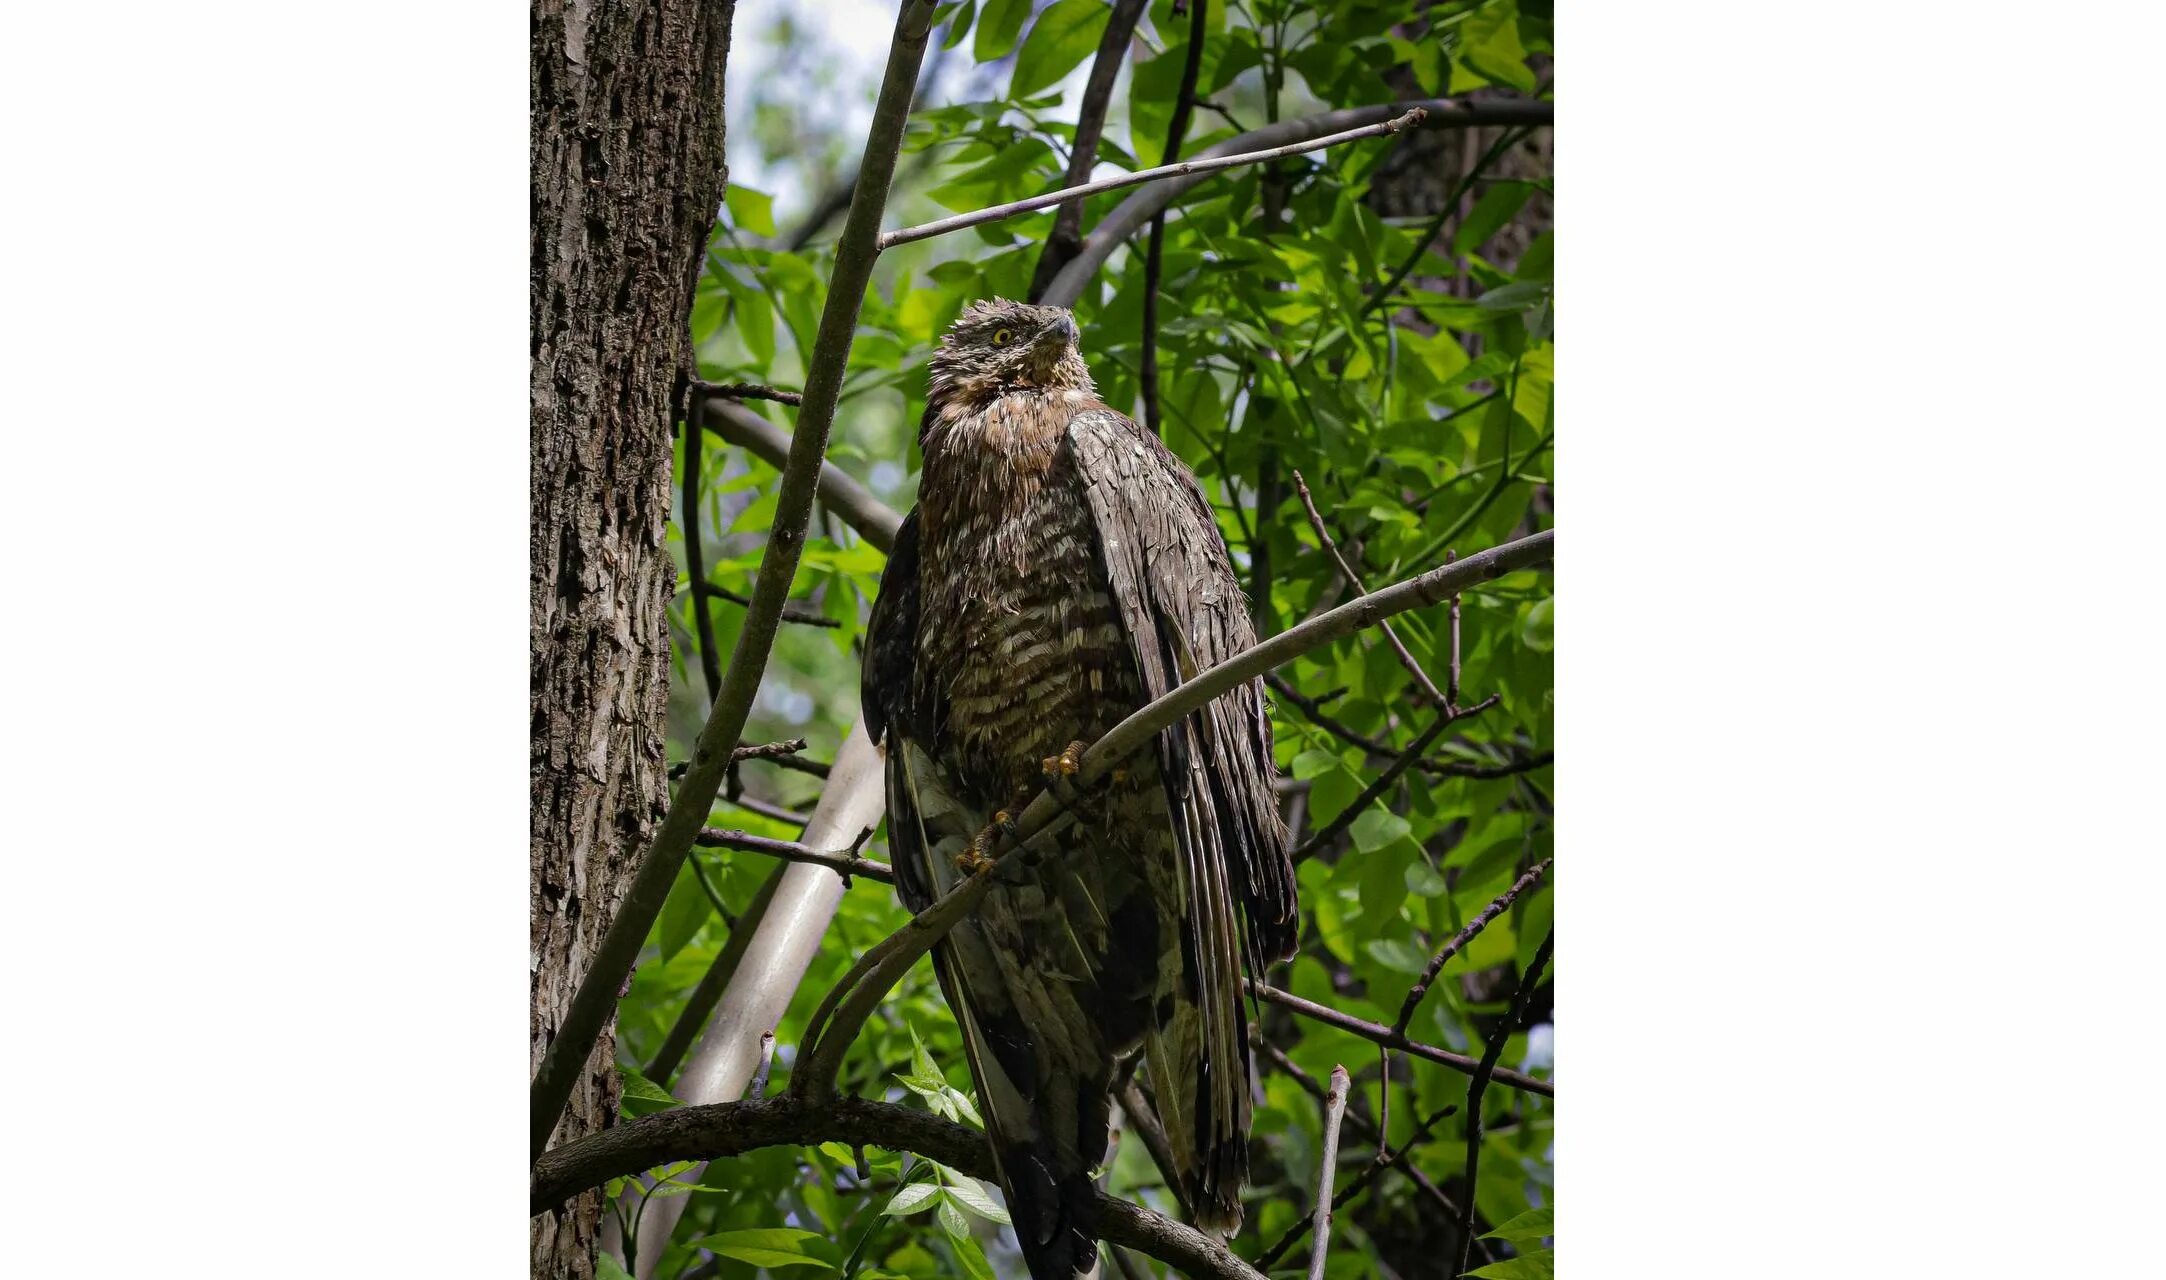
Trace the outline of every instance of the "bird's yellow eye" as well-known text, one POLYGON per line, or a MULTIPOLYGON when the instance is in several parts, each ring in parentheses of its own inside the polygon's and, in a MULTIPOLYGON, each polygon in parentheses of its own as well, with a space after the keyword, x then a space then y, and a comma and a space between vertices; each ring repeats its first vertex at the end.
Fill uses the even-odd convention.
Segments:
POLYGON ((996 330, 992 336, 992 343, 996 346, 1004 346, 1012 339, 1012 331, 1006 328, 1001 328, 996 330))

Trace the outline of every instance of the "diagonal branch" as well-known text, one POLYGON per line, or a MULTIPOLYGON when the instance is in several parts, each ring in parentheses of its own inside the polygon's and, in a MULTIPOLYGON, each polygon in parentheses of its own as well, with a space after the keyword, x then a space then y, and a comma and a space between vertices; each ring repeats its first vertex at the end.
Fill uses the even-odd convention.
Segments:
MULTIPOLYGON (((772 1146, 813 1146, 829 1141, 916 1153, 978 1178, 997 1177, 991 1149, 984 1135, 926 1113, 847 1096, 815 1103, 786 1094, 744 1101, 677 1108, 621 1124, 546 1152, 535 1164, 530 1189, 530 1213, 540 1213, 591 1187, 662 1164, 720 1158, 772 1146)), ((1108 1242, 1133 1248, 1194 1276, 1220 1280, 1260 1280, 1259 1274, 1212 1237, 1127 1201, 1098 1191, 1093 1209, 1099 1234, 1108 1242)))
MULTIPOLYGON (((1407 610, 1440 602, 1469 587, 1548 560, 1552 554, 1554 530, 1546 530, 1418 575, 1309 619, 1210 668, 1129 715, 1083 753, 1075 785, 1088 788, 1165 729, 1221 695, 1271 669, 1407 610)), ((1051 791, 1041 791, 1020 813, 997 854, 891 936, 865 953, 821 1003, 808 1024, 792 1088, 814 1098, 830 1094, 843 1056, 863 1022, 903 973, 973 909, 990 887, 993 877, 1053 827, 1065 808, 1051 791)), ((1026 867, 1038 855, 1025 853, 1026 867)))
POLYGON ((1423 106, 1415 106, 1385 121, 1256 151, 1196 159, 1115 176, 882 234, 878 243, 881 250, 1047 208, 1052 205, 1126 187, 1172 179, 1197 178, 1224 169, 1268 162, 1365 138, 1396 133, 1419 124, 1427 113, 1423 106))
MULTIPOLYGON (((1244 979, 1246 992, 1264 1001, 1280 1005, 1314 1020, 1383 1045, 1472 1076, 1481 1069, 1481 1063, 1474 1058, 1411 1039, 1403 1032, 1338 1011, 1252 979, 1244 979)), ((1497 1082, 1519 1090, 1547 1097, 1554 1097, 1553 1082, 1498 1067, 1491 1074, 1497 1082)))
POLYGON ((1461 1214, 1461 1249, 1454 1275, 1462 1275, 1468 1268, 1475 1235, 1472 1214, 1482 1143, 1482 1099, 1491 1076, 1502 1078, 1495 1065, 1515 1028, 1523 1019, 1531 994, 1538 986, 1551 954, 1553 932, 1541 942, 1523 975, 1508 1015, 1492 1034, 1478 1069, 1470 1082, 1467 1100, 1465 1185, 1468 1193, 1461 1214))
MULTIPOLYGON (((882 552, 890 551, 903 517, 872 494, 869 488, 832 463, 822 460, 818 478, 818 499, 882 552)), ((741 404, 725 400, 710 400, 707 405, 706 428, 780 469, 788 465, 795 437, 741 404)))
POLYGON ((1292 859, 1297 865, 1315 855, 1348 830, 1366 809, 1419 760, 1438 736, 1453 723, 1486 710, 1500 702, 1500 695, 1494 694, 1464 709, 1440 711, 1429 727, 1337 815, 1329 825, 1315 833, 1293 852, 1292 859))
POLYGON ((838 404, 848 353, 878 250, 878 232, 934 10, 934 0, 903 0, 873 116, 857 189, 846 220, 808 368, 803 402, 779 488, 773 525, 731 661, 696 746, 687 775, 640 864, 534 1077, 530 1095, 530 1155, 541 1155, 650 930, 714 801, 756 695, 803 548, 821 465, 838 404))

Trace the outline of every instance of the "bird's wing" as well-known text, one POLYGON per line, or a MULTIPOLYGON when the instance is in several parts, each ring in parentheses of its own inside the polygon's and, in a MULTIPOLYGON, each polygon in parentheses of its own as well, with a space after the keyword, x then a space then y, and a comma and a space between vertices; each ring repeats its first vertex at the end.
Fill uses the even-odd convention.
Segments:
MULTIPOLYGON (((1192 989, 1172 992, 1174 1017, 1163 1019, 1147 1043, 1151 1078, 1176 1154, 1191 1159, 1198 1221, 1239 1222, 1238 1187, 1245 1174, 1248 1109, 1246 1018, 1241 1002, 1242 916, 1246 921, 1245 953, 1254 968, 1292 956, 1299 924, 1294 876, 1274 789, 1271 729, 1260 679, 1237 687, 1159 734, 1156 748, 1177 848, 1179 913, 1192 989)), ((1183 464, 1152 435, 1113 410, 1080 412, 1071 422, 1065 440, 1084 485, 1098 537, 1098 547, 1147 698, 1156 698, 1255 642, 1247 607, 1208 502, 1183 464)))
MULTIPOLYGON (((932 951, 936 976, 957 1021, 1009 1208, 1033 1275, 1059 1280, 1096 1276, 1098 1255, 1093 1224, 1091 1168, 1103 1158, 1107 1123, 1105 1072, 1111 1064, 1094 1026, 1100 1019, 1081 999, 1091 989, 1074 975, 1042 969, 1043 954, 1024 943, 1038 921, 1023 916, 1025 889, 996 887, 971 918, 956 926, 932 951)), ((990 816, 970 799, 971 789, 942 765, 936 739, 946 719, 940 693, 916 679, 916 639, 919 615, 917 513, 913 511, 899 530, 870 620, 862 676, 862 711, 868 733, 884 752, 889 847, 899 895, 912 912, 923 911, 961 879, 955 858, 990 816)))

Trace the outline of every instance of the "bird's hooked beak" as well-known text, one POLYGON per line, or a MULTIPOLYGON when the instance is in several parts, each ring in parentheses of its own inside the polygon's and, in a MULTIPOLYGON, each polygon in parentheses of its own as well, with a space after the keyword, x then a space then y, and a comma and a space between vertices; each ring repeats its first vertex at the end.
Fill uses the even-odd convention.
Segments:
POLYGON ((1079 340, 1079 330, 1071 312, 1064 310, 1042 329, 1034 344, 1042 350, 1062 351, 1079 340))

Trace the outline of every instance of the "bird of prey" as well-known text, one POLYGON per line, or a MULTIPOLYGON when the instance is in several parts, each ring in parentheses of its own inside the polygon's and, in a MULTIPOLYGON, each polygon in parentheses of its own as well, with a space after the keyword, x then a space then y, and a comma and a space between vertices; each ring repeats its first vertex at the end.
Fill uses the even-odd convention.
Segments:
POLYGON ((1153 435, 1096 397, 1069 311, 993 299, 966 308, 931 358, 919 504, 901 526, 871 617, 863 674, 864 723, 884 752, 889 837, 902 901, 916 912, 984 865, 1012 811, 1050 782, 1078 816, 1031 866, 1003 860, 983 901, 933 952, 938 979, 958 1020, 1016 1232, 1034 1280, 1071 1280, 1097 1271, 1093 1176, 1108 1148, 1110 1099, 1117 1073, 1140 1051, 1184 1199, 1199 1227, 1230 1234, 1241 1222, 1251 1093, 1241 973, 1292 956, 1298 929, 1295 877, 1275 799, 1272 736, 1260 679, 1238 687, 1160 733, 1093 788, 1072 783, 1082 749, 1142 705, 1255 642, 1249 615, 1210 505, 1186 466, 1153 435))

